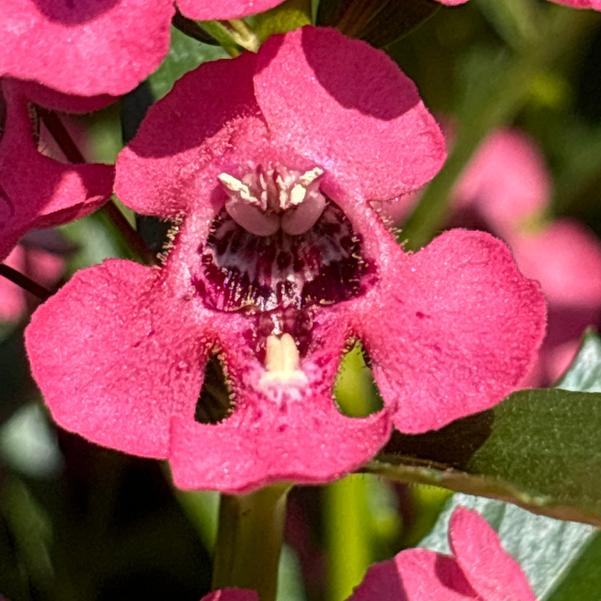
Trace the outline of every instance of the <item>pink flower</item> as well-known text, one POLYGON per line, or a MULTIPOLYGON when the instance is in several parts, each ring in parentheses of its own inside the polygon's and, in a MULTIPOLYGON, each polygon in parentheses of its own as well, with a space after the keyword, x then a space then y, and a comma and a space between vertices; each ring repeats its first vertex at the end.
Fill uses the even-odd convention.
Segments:
MULTIPOLYGON (((400 552, 392 559, 376 564, 369 568, 363 581, 347 601, 536 601, 531 588, 519 565, 503 548, 497 535, 484 518, 475 512, 461 507, 454 511, 450 521, 449 542, 454 556, 449 556, 424 549, 411 549, 400 552)), ((205 596, 201 601, 258 601, 258 596, 252 591, 240 589, 224 589, 205 596)))
POLYGON ((28 230, 62 224, 90 213, 107 201, 111 194, 113 178, 113 168, 106 165, 74 165, 45 156, 39 152, 39 126, 32 103, 56 109, 59 105, 68 110, 91 110, 103 99, 68 98, 32 84, 21 83, 5 78, 0 84, 0 262, 10 253, 21 236, 28 230))
POLYGON ((446 233, 414 256, 403 252, 372 209, 369 199, 394 197, 423 185, 436 173, 445 157, 442 133, 420 100, 416 88, 383 53, 331 30, 310 27, 270 39, 258 53, 205 64, 179 81, 169 95, 151 109, 137 136, 117 159, 116 191, 133 210, 181 222, 170 253, 161 268, 149 268, 126 261, 111 261, 81 272, 35 313, 26 336, 33 373, 57 422, 93 441, 134 454, 169 459, 177 486, 242 492, 275 480, 322 482, 360 466, 386 442, 392 421, 404 432, 422 432, 494 405, 518 384, 532 362, 544 331, 545 306, 537 285, 520 276, 505 245, 487 234, 458 230, 446 233), (341 416, 332 400, 332 389, 342 353, 357 339, 368 352, 386 408, 363 419, 341 416), (194 419, 205 366, 212 355, 224 366, 234 406, 230 415, 216 424, 194 419))
MULTIPOLYGON (((590 9, 601 10, 601 0, 549 0, 552 2, 563 5, 575 8, 582 9, 590 9)), ((466 3, 469 0, 438 0, 438 2, 448 6, 455 6, 466 3)))
MULTIPOLYGON (((66 249, 65 244, 55 230, 32 232, 22 242, 13 249, 4 262, 11 267, 26 275, 44 287, 51 288, 55 286, 64 273, 65 261, 63 256, 66 249)), ((6 279, 0 277, 0 322, 17 322, 25 316, 28 310, 32 297, 20 287, 6 279)))
POLYGON ((564 218, 555 220, 534 228, 528 222, 541 215, 549 202, 551 183, 540 151, 528 137, 515 130, 499 130, 485 140, 457 186, 454 203, 459 212, 477 213, 493 232, 506 240, 512 250, 519 268, 526 276, 539 281, 549 304, 549 328, 538 360, 527 380, 530 385, 548 384, 556 380, 565 370, 576 353, 583 330, 588 326, 601 322, 601 277, 590 276, 601 273, 601 243, 595 235, 576 221, 564 218))
POLYGON ((280 4, 283 0, 177 0, 95 0, 91 2, 55 2, 47 0, 1 0, 0 5, 0 75, 6 75, 20 79, 36 81, 64 93, 88 96, 103 94, 120 95, 129 91, 158 67, 169 50, 171 20, 175 12, 175 3, 184 15, 192 19, 205 20, 238 18, 263 11, 280 4))

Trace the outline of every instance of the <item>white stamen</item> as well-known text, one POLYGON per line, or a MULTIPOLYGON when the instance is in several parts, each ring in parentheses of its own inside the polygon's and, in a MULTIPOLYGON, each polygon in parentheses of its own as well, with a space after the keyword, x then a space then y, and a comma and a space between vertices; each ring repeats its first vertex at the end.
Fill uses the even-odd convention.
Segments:
POLYGON ((301 204, 305 198, 307 193, 306 187, 302 183, 297 183, 292 189, 289 194, 290 202, 290 206, 296 206, 301 204))
POLYGON ((303 174, 298 178, 298 182, 304 186, 307 187, 316 180, 324 174, 324 170, 319 167, 315 167, 308 171, 303 174))
POLYGON ((248 185, 227 173, 222 173, 217 176, 219 180, 226 189, 236 196, 254 206, 261 207, 261 201, 253 195, 248 185))
POLYGON ((300 369, 300 356, 293 337, 289 333, 285 333, 281 336, 277 336, 272 334, 267 338, 266 343, 265 373, 261 377, 260 384, 263 385, 274 383, 290 383, 298 385, 305 385, 307 382, 307 377, 300 369))
POLYGON ((260 166, 253 172, 248 173, 240 180, 227 173, 218 174, 218 178, 229 196, 225 203, 226 210, 234 220, 248 231, 259 236, 269 236, 275 234, 280 228, 290 235, 302 235, 314 225, 324 210, 326 201, 315 182, 323 175, 324 170, 318 166, 303 173, 280 166, 270 165, 266 168, 260 166))

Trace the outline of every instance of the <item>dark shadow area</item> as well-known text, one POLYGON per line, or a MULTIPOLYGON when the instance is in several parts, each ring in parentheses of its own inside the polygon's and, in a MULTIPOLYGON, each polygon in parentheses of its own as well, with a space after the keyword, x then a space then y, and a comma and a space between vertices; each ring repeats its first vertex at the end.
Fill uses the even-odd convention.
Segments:
POLYGON ((33 2, 40 13, 51 21, 65 25, 79 25, 91 21, 114 8, 121 0, 33 0, 33 2))
POLYGON ((486 441, 492 432, 492 426, 494 419, 494 414, 491 409, 456 421, 441 429, 417 435, 408 435, 395 431, 383 451, 384 454, 396 454, 413 457, 423 460, 428 460, 458 468, 466 465, 472 456, 486 441))
POLYGON ((361 38, 378 47, 382 47, 394 41, 414 28, 434 14, 441 6, 433 0, 384 0, 376 3, 371 0, 333 0, 320 3, 317 18, 318 25, 335 27, 350 37, 361 38))
POLYGON ((198 398, 195 410, 195 420, 200 423, 209 424, 216 424, 227 418, 233 411, 235 405, 230 391, 227 385, 227 381, 224 368, 219 358, 218 353, 214 353, 209 359, 206 364, 203 385, 198 398))
POLYGON ((370 81, 370 71, 380 65, 380 60, 372 66, 366 56, 350 56, 346 44, 334 47, 330 44, 324 45, 319 43, 321 36, 315 30, 305 29, 302 35, 302 44, 306 59, 320 85, 331 95, 333 99, 347 109, 353 109, 359 112, 385 121, 392 120, 413 108, 420 100, 416 90, 409 91, 404 81, 388 82, 387 90, 375 89, 367 85, 370 81), (398 99, 398 103, 382 102, 386 95, 398 99), (361 82, 363 86, 358 86, 356 82, 361 82))
POLYGON ((470 585, 460 568, 455 559, 442 555, 437 555, 434 568, 436 576, 440 583, 451 591, 458 593, 467 597, 477 599, 479 597, 470 585))

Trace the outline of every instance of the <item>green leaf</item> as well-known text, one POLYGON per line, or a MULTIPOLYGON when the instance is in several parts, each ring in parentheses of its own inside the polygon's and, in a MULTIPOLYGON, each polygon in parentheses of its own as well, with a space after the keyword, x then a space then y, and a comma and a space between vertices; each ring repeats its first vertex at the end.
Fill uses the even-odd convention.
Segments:
POLYGON ((287 1, 271 10, 257 15, 251 20, 255 34, 263 41, 267 39, 270 35, 287 32, 311 23, 311 2, 308 0, 287 0, 287 1))
MULTIPOLYGON (((367 470, 398 480, 438 485, 453 490, 510 501, 540 514, 601 525, 601 481, 597 476, 601 469, 601 394, 554 389, 531 389, 514 393, 494 409, 457 421, 440 430, 416 436, 395 434, 382 455, 368 464, 367 470)), ((593 375, 585 378, 581 363, 585 362, 591 375, 600 368, 599 337, 590 334, 575 362, 562 382, 581 383, 587 390, 598 386, 593 375)))
POLYGON ((425 20, 434 14, 439 7, 433 0, 383 0, 377 3, 370 0, 320 0, 317 16, 317 25, 334 26, 347 35, 363 39, 376 46, 381 47, 391 43, 403 36, 425 20))
POLYGON ((151 91, 155 99, 159 99, 172 89, 174 82, 187 72, 210 60, 228 57, 227 53, 221 47, 203 43, 189 37, 177 29, 172 28, 171 46, 169 53, 158 69, 147 80, 151 91))
POLYGON ((455 508, 460 505, 474 509, 484 516, 498 533, 504 547, 520 564, 540 601, 598 601, 601 588, 601 573, 598 569, 601 559, 601 533, 587 525, 556 520, 536 515, 514 506, 498 501, 456 494, 447 504, 430 534, 419 543, 419 547, 426 547, 438 552, 449 553, 447 538, 448 521, 455 508))

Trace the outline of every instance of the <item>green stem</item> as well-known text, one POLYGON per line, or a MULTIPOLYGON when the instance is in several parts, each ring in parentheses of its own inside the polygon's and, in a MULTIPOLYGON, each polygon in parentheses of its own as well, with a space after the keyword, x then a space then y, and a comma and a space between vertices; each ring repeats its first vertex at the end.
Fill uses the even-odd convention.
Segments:
POLYGON ((228 587, 248 588, 257 591, 261 601, 275 601, 277 589, 277 579, 279 560, 282 546, 287 495, 290 485, 277 485, 262 489, 251 494, 238 496, 222 495, 220 503, 218 532, 215 551, 212 589, 228 587))
POLYGON ((324 522, 326 526, 326 541, 328 561, 328 593, 326 597, 327 601, 342 601, 350 596, 354 587, 359 584, 372 560, 372 540, 370 531, 367 481, 364 475, 351 475, 330 485, 324 489, 324 522))
POLYGON ((38 298, 42 300, 47 300, 52 294, 52 292, 29 278, 29 277, 6 264, 0 264, 0 277, 5 278, 38 298))
POLYGON ((446 220, 452 189, 464 168, 488 132, 510 121, 523 106, 530 95, 530 83, 535 75, 574 46, 580 37, 597 23, 582 11, 563 11, 551 8, 544 28, 544 38, 553 42, 525 48, 519 56, 508 56, 500 63, 493 77, 483 82, 470 101, 462 108, 453 148, 444 167, 425 191, 418 205, 409 219, 402 234, 402 238, 408 240, 407 248, 417 249, 428 243, 435 234, 443 228, 446 220))

